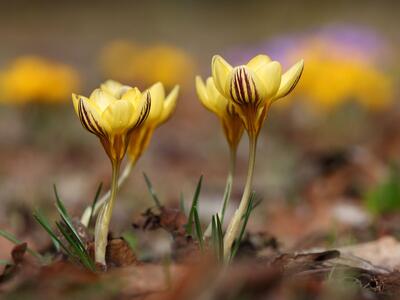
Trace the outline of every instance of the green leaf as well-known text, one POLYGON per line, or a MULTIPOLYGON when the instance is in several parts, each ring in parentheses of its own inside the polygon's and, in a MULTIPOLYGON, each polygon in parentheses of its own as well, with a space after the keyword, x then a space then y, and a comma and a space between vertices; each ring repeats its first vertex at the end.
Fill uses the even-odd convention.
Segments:
POLYGON ((138 243, 137 238, 132 232, 128 231, 127 231, 122 234, 122 237, 126 242, 132 250, 132 251, 136 251, 137 245, 138 243))
POLYGON ((94 198, 92 202, 90 215, 88 224, 91 224, 93 216, 93 213, 98 200, 101 192, 103 183, 101 182, 98 187, 94 198))
POLYGON ((52 230, 46 217, 45 217, 38 211, 36 211, 33 215, 36 221, 43 227, 45 231, 49 234, 53 241, 55 241, 69 256, 73 256, 73 254, 61 241, 57 236, 53 230, 52 230))
POLYGON ((214 253, 216 257, 219 257, 218 252, 218 242, 217 229, 216 224, 215 215, 212 215, 211 226, 211 236, 214 253))
POLYGON ((0 259, 0 265, 9 265, 13 263, 8 260, 6 260, 0 259))
POLYGON ((374 187, 367 192, 364 199, 364 203, 368 211, 376 215, 385 214, 383 213, 399 211, 400 209, 400 173, 398 169, 392 167, 389 176, 385 180, 374 187))
MULTIPOLYGON (((22 241, 12 234, 4 230, 1 230, 0 228, 0 236, 1 236, 13 243, 17 245, 22 243, 22 241)), ((33 256, 41 261, 45 260, 44 259, 42 255, 36 251, 28 247, 27 250, 27 252, 33 256)))
POLYGON ((203 235, 201 227, 201 225, 197 209, 197 207, 194 207, 193 215, 194 217, 195 231, 197 239, 199 243, 200 249, 202 251, 204 250, 203 235))
POLYGON ((61 217, 65 224, 69 229, 74 236, 74 240, 76 240, 80 248, 84 251, 86 251, 86 250, 85 246, 78 233, 74 227, 72 223, 72 220, 67 211, 58 194, 57 189, 55 184, 54 186, 54 190, 56 198, 56 207, 61 217))
POLYGON ((194 216, 194 212, 195 208, 198 209, 198 205, 199 197, 201 189, 203 177, 203 175, 201 175, 197 185, 196 188, 193 198, 191 207, 188 219, 188 222, 186 226, 186 230, 187 234, 191 235, 193 230, 194 216))
POLYGON ((222 224, 219 218, 218 214, 217 213, 215 218, 216 224, 217 238, 218 246, 218 257, 220 262, 223 262, 224 252, 224 245, 223 240, 224 240, 222 228, 222 224))
POLYGON ((161 202, 160 202, 158 197, 156 193, 150 180, 146 174, 146 173, 143 172, 143 176, 144 176, 147 187, 157 207, 160 208, 162 207, 161 202))
POLYGON ((243 218, 241 229, 238 237, 235 241, 231 254, 230 259, 228 260, 232 261, 236 254, 239 248, 244 235, 245 231, 250 215, 252 211, 255 206, 254 207, 255 196, 256 198, 255 192, 252 192, 250 196, 249 202, 245 212, 242 218, 243 218))
POLYGON ((56 225, 60 232, 68 242, 68 243, 72 248, 74 251, 72 256, 73 256, 77 257, 80 262, 87 268, 93 271, 95 271, 95 267, 94 263, 87 252, 85 248, 82 249, 79 242, 76 238, 75 234, 71 231, 69 227, 64 224, 60 222, 56 222, 56 225))
POLYGON ((211 227, 211 236, 213 245, 214 253, 219 262, 222 263, 223 261, 223 235, 221 223, 218 214, 212 216, 211 227))

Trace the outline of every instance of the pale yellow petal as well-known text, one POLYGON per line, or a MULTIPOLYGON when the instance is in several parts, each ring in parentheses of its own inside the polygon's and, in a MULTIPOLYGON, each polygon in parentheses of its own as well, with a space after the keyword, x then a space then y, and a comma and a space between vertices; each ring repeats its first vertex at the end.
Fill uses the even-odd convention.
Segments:
POLYGON ((212 59, 212 63, 211 67, 212 71, 212 75, 216 87, 219 92, 226 96, 229 96, 229 89, 227 89, 227 85, 229 88, 228 80, 230 80, 231 74, 233 69, 231 65, 227 62, 220 56, 219 55, 215 55, 212 59))
POLYGON ((249 61, 246 65, 249 68, 256 72, 259 68, 271 62, 271 59, 266 55, 257 55, 249 61))
POLYGON ((179 94, 180 86, 176 85, 169 94, 166 98, 163 104, 163 109, 157 125, 159 125, 167 121, 171 116, 175 109, 177 103, 177 99, 179 94))
POLYGON ((112 80, 107 80, 107 81, 102 84, 101 84, 100 88, 105 91, 112 95, 114 98, 118 99, 122 97, 122 95, 131 87, 122 84, 116 81, 112 80))
POLYGON ((208 109, 214 112, 207 89, 207 88, 200 76, 196 76, 195 82, 196 86, 196 90, 198 97, 203 105, 208 109))
POLYGON ((264 89, 262 93, 263 97, 267 99, 271 98, 275 95, 279 88, 281 81, 281 67, 280 63, 276 61, 272 61, 272 62, 265 64, 260 65, 256 71, 255 69, 255 74, 262 84, 264 89))
POLYGON ((103 112, 108 106, 116 101, 116 98, 114 97, 108 92, 101 89, 97 89, 93 91, 89 99, 93 102, 98 106, 99 110, 103 112))
POLYGON ((79 103, 79 99, 82 98, 80 97, 87 98, 79 95, 77 95, 73 93, 72 96, 72 100, 74 108, 75 111, 78 116, 79 112, 78 107, 79 103))
POLYGON ((148 91, 150 92, 151 98, 151 108, 148 116, 146 122, 149 124, 157 121, 162 113, 163 107, 163 103, 165 99, 165 92, 163 84, 161 82, 157 82, 157 83, 151 86, 148 91))
POLYGON ((280 86, 278 91, 274 98, 275 100, 279 98, 281 98, 287 95, 294 89, 298 82, 300 78, 304 68, 304 62, 305 61, 301 60, 291 67, 288 71, 283 74, 280 86))
POLYGON ((228 101, 217 89, 215 85, 214 81, 212 77, 208 77, 206 84, 207 91, 209 98, 209 103, 211 107, 212 105, 212 111, 214 111, 218 116, 222 117, 226 114, 227 110, 228 101))
POLYGON ((135 109, 130 101, 122 100, 118 100, 109 105, 102 115, 103 119, 108 122, 110 129, 110 135, 119 134, 126 132, 132 128, 134 124, 134 119, 135 109))
POLYGON ((135 87, 128 90, 122 95, 121 100, 124 100, 129 101, 133 103, 139 102, 141 98, 142 100, 142 94, 139 89, 135 87))

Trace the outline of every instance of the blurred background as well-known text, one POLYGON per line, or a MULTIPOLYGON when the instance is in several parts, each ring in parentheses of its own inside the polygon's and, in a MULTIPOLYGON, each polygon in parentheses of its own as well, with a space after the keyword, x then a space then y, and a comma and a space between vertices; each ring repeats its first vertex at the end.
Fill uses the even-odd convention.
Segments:
MULTIPOLYGON (((140 160, 127 184, 122 188, 115 211, 113 228, 116 235, 147 207, 153 206, 142 175, 146 171, 164 204, 178 205, 181 192, 189 206, 199 175, 205 175, 200 205, 204 223, 217 210, 223 193, 228 164, 228 148, 217 118, 202 107, 195 94, 194 75, 210 76, 211 57, 219 53, 234 65, 245 63, 256 54, 267 54, 273 59, 280 61, 285 69, 303 57, 305 61, 305 71, 293 95, 276 103, 262 131, 259 144, 254 188, 263 200, 250 224, 252 230, 266 230, 291 246, 299 237, 316 232, 335 232, 343 227, 365 226, 376 220, 376 216, 395 214, 400 207, 400 184, 397 168, 400 156, 399 53, 400 3, 395 1, 169 1, 23 1, 0 1, 0 202, 0 227, 12 231, 20 236, 31 234, 33 221, 31 215, 33 208, 40 207, 48 213, 54 213, 52 185, 56 183, 63 199, 74 214, 80 215, 86 205, 90 204, 100 181, 108 189, 110 178, 110 164, 97 138, 83 129, 73 110, 71 92, 87 95, 105 79, 113 79, 144 89, 161 80, 169 90, 176 84, 182 86, 177 109, 172 119, 156 131, 148 150, 140 160)), ((247 159, 247 140, 245 136, 240 146, 232 202, 236 204, 240 198, 246 173, 247 159)))

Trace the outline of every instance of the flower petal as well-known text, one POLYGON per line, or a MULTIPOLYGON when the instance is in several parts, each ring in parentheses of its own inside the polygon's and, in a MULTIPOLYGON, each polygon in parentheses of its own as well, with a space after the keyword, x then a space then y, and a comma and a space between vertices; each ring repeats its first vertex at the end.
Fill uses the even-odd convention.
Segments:
POLYGON ((98 106, 99 110, 103 112, 108 106, 118 100, 114 97, 108 92, 104 90, 100 89, 97 89, 93 91, 89 99, 98 106))
POLYGON ((227 82, 230 79, 230 75, 233 69, 231 65, 227 62, 220 56, 219 55, 215 55, 212 59, 212 66, 211 64, 212 71, 212 75, 216 87, 219 92, 224 95, 229 96, 229 89, 230 88, 226 89, 228 85, 227 82))
POLYGON ((124 85, 116 81, 112 80, 107 80, 107 81, 102 84, 101 84, 100 88, 105 91, 112 95, 114 98, 119 99, 120 99, 125 92, 131 88, 130 86, 124 85))
POLYGON ((203 81, 200 76, 196 76, 196 81, 195 79, 196 86, 196 90, 198 97, 203 105, 209 110, 213 112, 215 112, 213 108, 212 102, 209 96, 208 91, 206 85, 203 81))
POLYGON ((222 118, 227 111, 228 101, 217 89, 215 85, 214 81, 212 77, 208 77, 206 84, 207 91, 209 98, 209 102, 210 106, 212 106, 211 110, 215 113, 222 118))
MULTIPOLYGON (((157 121, 162 113, 163 107, 163 103, 165 99, 165 92, 163 84, 161 82, 157 82, 157 83, 151 86, 148 90, 150 92, 151 98, 151 108, 148 116, 146 122, 147 123, 149 124, 157 121)), ((147 91, 144 92, 147 93, 147 91)))
POLYGON ((274 96, 278 90, 280 85, 281 79, 281 67, 280 63, 276 61, 272 61, 272 62, 265 64, 260 65, 255 71, 257 78, 261 81, 263 86, 265 90, 261 92, 263 100, 268 99, 274 96))
POLYGON ((90 100, 85 97, 77 96, 75 94, 74 106, 77 105, 76 109, 79 118, 84 128, 85 128, 92 133, 96 135, 105 137, 109 129, 108 122, 102 118, 101 114, 94 103, 90 100))
POLYGON ((271 62, 271 60, 269 56, 265 55, 257 55, 249 61, 246 65, 247 67, 251 69, 255 72, 261 67, 271 62))
POLYGON ((168 120, 171 116, 174 111, 176 106, 180 88, 177 84, 169 94, 166 98, 163 103, 163 108, 162 113, 157 124, 158 125, 160 125, 168 120))
POLYGON ((151 96, 150 92, 146 92, 148 93, 143 93, 143 95, 141 95, 140 101, 136 101, 134 102, 135 108, 135 114, 133 118, 134 120, 134 128, 136 128, 142 125, 146 120, 148 116, 151 109, 151 96))
POLYGON ((304 62, 305 61, 301 60, 291 67, 288 71, 283 74, 279 89, 277 93, 274 98, 275 100, 279 98, 285 97, 287 95, 294 89, 298 82, 302 74, 304 67, 304 62))
POLYGON ((130 130, 134 125, 134 120, 133 118, 135 114, 135 109, 131 102, 126 100, 118 100, 109 105, 105 111, 102 114, 103 119, 108 122, 109 125, 110 135, 121 134, 130 130))
POLYGON ((242 105, 253 104, 257 106, 263 101, 266 91, 263 82, 257 77, 253 71, 246 66, 242 66, 236 67, 232 73, 231 79, 229 85, 230 88, 229 91, 230 98, 238 105, 242 105))

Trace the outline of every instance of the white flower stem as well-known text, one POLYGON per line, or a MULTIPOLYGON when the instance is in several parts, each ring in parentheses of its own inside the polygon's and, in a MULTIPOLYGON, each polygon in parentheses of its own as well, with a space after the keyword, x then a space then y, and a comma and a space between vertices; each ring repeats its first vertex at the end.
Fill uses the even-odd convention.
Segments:
POLYGON ((95 262, 106 266, 106 259, 105 261, 107 242, 108 244, 108 239, 109 226, 112 214, 113 208, 115 203, 118 187, 118 178, 120 166, 120 162, 112 162, 112 177, 111 192, 111 196, 107 202, 103 205, 96 221, 95 230, 95 262))
MULTIPOLYGON (((96 216, 100 209, 106 201, 110 198, 111 194, 111 190, 109 190, 99 199, 95 205, 92 214, 92 206, 87 207, 82 215, 81 219, 81 223, 86 227, 90 226, 89 225, 90 220, 91 216, 96 216)), ((129 176, 132 170, 135 163, 134 161, 130 160, 127 164, 119 177, 118 182, 118 189, 122 186, 129 176)))
POLYGON ((225 261, 229 260, 231 254, 231 250, 233 243, 239 234, 240 226, 242 222, 242 218, 245 213, 249 203, 252 186, 253 176, 255 163, 256 153, 257 135, 253 134, 249 134, 249 149, 248 170, 247 177, 242 197, 239 206, 234 215, 231 219, 224 237, 224 257, 225 261))

